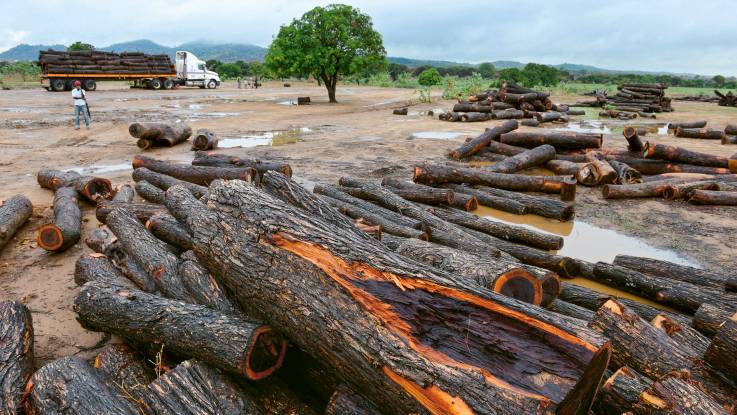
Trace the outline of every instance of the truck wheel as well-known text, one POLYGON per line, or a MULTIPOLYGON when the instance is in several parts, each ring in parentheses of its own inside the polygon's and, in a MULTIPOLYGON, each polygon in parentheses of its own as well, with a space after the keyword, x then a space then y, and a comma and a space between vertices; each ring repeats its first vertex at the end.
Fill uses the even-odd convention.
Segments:
POLYGON ((83 81, 83 86, 86 91, 95 91, 96 89, 96 83, 94 80, 90 79, 83 81))
POLYGON ((159 79, 155 78, 149 81, 149 85, 151 89, 157 90, 161 89, 162 85, 162 83, 159 79))
POLYGON ((164 89, 167 90, 168 90, 172 89, 174 85, 174 81, 171 79, 166 78, 168 79, 164 79, 162 84, 164 89))
POLYGON ((215 89, 217 86, 217 82, 214 80, 210 80, 207 84, 207 88, 210 89, 215 89))
POLYGON ((65 81, 62 79, 52 79, 51 82, 51 87, 53 91, 58 92, 64 91, 65 87, 65 81))

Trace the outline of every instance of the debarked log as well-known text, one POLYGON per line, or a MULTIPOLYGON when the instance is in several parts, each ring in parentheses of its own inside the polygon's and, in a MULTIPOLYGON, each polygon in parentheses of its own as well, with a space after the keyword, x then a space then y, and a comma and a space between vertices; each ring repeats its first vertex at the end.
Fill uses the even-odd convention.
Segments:
POLYGON ((47 169, 40 169, 37 174, 37 181, 40 186, 47 189, 55 191, 63 187, 73 187, 83 197, 90 202, 97 203, 102 200, 112 198, 114 194, 113 188, 110 180, 91 176, 83 176, 73 171, 64 172, 59 170, 47 169))
POLYGON ((33 212, 33 208, 32 204, 28 198, 22 195, 15 195, 3 201, 0 205, 0 251, 12 239, 15 234, 26 222, 30 217, 33 212))
POLYGON ((340 372, 373 401, 382 403, 384 412, 395 414, 411 412, 430 413, 474 412, 479 414, 520 413, 557 410, 561 413, 586 414, 607 360, 608 348, 603 340, 586 329, 537 308, 469 284, 449 274, 432 269, 390 251, 378 241, 358 238, 350 231, 288 205, 240 181, 225 181, 212 184, 206 205, 193 199, 184 189, 171 188, 167 193, 167 205, 174 210, 189 205, 187 225, 194 231, 194 249, 211 272, 224 276, 223 282, 239 296, 240 306, 269 320, 304 349, 340 372), (546 372, 546 382, 540 383, 515 369, 523 360, 526 374, 546 372), (498 356, 515 356, 513 366, 498 356), (324 322, 330 320, 333 330, 325 331, 324 322), (382 325, 381 335, 376 335, 377 324, 382 325), (298 280, 290 277, 296 273, 302 277, 298 280))
POLYGON ((78 192, 72 187, 60 187, 55 192, 53 206, 53 217, 52 221, 41 226, 38 231, 37 242, 39 246, 49 251, 60 252, 64 251, 77 243, 81 236, 81 213, 78 202, 78 192))
POLYGON ((503 134, 499 137, 500 143, 530 148, 539 146, 545 144, 551 145, 558 150, 574 150, 592 148, 600 148, 602 144, 603 134, 587 133, 557 132, 539 131, 511 132, 503 134))
POLYGON ((11 415, 19 415, 23 413, 22 404, 24 390, 27 382, 33 373, 34 357, 34 332, 31 313, 29 309, 21 303, 16 301, 2 301, 0 305, 0 413, 11 415))
POLYGON ((132 163, 135 170, 144 167, 153 171, 193 183, 201 185, 207 185, 214 180, 218 179, 237 180, 242 180, 251 183, 258 182, 259 178, 256 169, 248 167, 244 168, 236 167, 218 167, 196 166, 158 160, 139 155, 134 158, 132 163))

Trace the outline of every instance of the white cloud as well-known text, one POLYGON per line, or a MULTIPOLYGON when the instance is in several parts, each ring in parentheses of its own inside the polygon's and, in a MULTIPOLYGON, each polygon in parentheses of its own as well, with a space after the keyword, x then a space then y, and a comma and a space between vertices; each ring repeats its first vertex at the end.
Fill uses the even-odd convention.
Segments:
POLYGON ((0 32, 0 50, 5 50, 23 42, 28 38, 29 32, 24 30, 2 29, 0 32))

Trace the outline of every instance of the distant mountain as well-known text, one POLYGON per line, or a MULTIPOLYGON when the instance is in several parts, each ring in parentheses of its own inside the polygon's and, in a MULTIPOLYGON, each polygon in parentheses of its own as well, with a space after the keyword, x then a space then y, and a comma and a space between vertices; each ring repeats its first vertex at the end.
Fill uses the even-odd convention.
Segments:
POLYGON ((401 64, 409 67, 430 66, 440 68, 444 68, 454 66, 475 66, 468 63, 462 63, 450 61, 434 60, 427 60, 417 59, 398 57, 387 57, 388 61, 391 63, 401 64))
POLYGON ((21 60, 38 60, 38 55, 40 50, 45 50, 49 49, 58 50, 65 50, 66 46, 61 44, 51 45, 42 45, 40 44, 36 45, 20 44, 4 52, 0 53, 0 60, 10 61, 21 60))
POLYGON ((502 60, 500 61, 495 61, 491 62, 497 70, 498 69, 503 69, 516 68, 520 69, 524 67, 525 64, 520 62, 514 61, 510 61, 502 60))

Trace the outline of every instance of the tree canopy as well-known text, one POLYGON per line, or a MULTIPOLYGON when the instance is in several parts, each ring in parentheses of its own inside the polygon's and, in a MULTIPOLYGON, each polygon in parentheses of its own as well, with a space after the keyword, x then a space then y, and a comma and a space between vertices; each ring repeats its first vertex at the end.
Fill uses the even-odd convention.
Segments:
POLYGON ((88 43, 84 43, 80 41, 78 41, 73 43, 67 47, 67 51, 76 51, 89 50, 93 50, 95 49, 93 45, 88 43))
POLYGON ((335 4, 324 7, 316 7, 306 13, 299 19, 295 19, 288 25, 283 25, 269 47, 264 63, 274 75, 280 77, 313 75, 324 83, 328 92, 330 102, 336 102, 335 93, 337 82, 341 76, 349 76, 359 74, 366 68, 373 68, 384 64, 386 55, 381 35, 375 31, 370 17, 349 5, 335 4))
POLYGON ((431 67, 426 69, 419 75, 418 79, 418 83, 423 86, 433 86, 441 84, 443 79, 437 69, 431 67))

